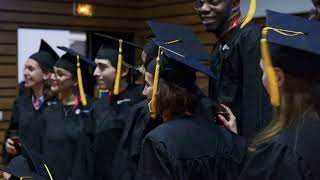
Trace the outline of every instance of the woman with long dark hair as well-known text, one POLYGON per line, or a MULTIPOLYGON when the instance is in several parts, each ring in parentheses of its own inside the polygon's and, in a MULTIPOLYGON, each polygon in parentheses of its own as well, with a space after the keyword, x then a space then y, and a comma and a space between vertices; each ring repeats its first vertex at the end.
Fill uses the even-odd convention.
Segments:
POLYGON ((41 40, 40 50, 29 57, 25 64, 24 71, 24 75, 25 81, 24 85, 27 91, 20 96, 16 98, 13 108, 13 112, 9 128, 7 132, 7 137, 3 154, 3 159, 5 163, 8 163, 11 158, 19 154, 20 149, 19 138, 28 146, 32 148, 32 150, 39 152, 40 148, 39 134, 40 130, 38 118, 45 108, 47 102, 51 100, 55 96, 50 89, 50 76, 53 70, 53 66, 56 61, 59 57, 53 49, 43 40, 41 40))

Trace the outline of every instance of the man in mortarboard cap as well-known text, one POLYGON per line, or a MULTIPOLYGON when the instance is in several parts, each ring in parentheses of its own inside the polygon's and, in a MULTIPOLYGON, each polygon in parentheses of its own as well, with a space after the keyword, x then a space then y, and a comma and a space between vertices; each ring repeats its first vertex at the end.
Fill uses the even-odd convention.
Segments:
POLYGON ((320 179, 320 168, 319 164, 320 158, 318 154, 320 150, 319 136, 320 124, 320 109, 319 105, 320 97, 320 38, 319 34, 320 28, 320 23, 316 21, 310 21, 303 18, 271 11, 267 11, 266 16, 266 27, 262 30, 261 49, 262 56, 261 63, 261 67, 263 71, 263 76, 262 80, 270 96, 271 102, 275 110, 274 118, 271 124, 255 138, 251 145, 249 154, 240 177, 241 180, 257 180, 255 179, 276 180, 288 179, 303 180, 320 179))
POLYGON ((22 142, 21 141, 22 149, 22 154, 14 158, 9 164, 7 168, 2 168, 0 169, 4 172, 4 176, 5 180, 17 180, 25 179, 46 180, 53 180, 53 179, 52 175, 48 166, 43 159, 39 154, 32 151, 22 142))
POLYGON ((97 86, 102 90, 108 90, 109 92, 106 97, 100 97, 95 103, 92 114, 95 125, 95 140, 94 144, 95 158, 95 179, 107 179, 111 178, 112 161, 113 161, 123 130, 123 129, 127 122, 129 112, 134 104, 144 99, 141 93, 142 91, 142 86, 137 86, 131 80, 130 70, 134 67, 129 63, 130 61, 127 56, 127 51, 129 46, 140 47, 132 43, 118 39, 109 36, 105 36, 106 38, 115 40, 115 43, 107 45, 105 44, 101 46, 95 58, 96 68, 93 75, 96 77, 97 86))
POLYGON ((139 166, 136 179, 168 179, 172 178, 177 179, 235 179, 239 173, 240 165, 246 150, 245 143, 243 139, 234 135, 230 132, 215 125, 211 119, 198 112, 202 105, 202 97, 197 94, 196 81, 196 72, 202 73, 212 78, 215 78, 211 71, 198 60, 187 54, 181 54, 178 52, 183 52, 183 46, 175 46, 174 50, 168 48, 168 45, 161 40, 155 39, 161 50, 158 55, 147 67, 145 76, 146 84, 144 91, 149 97, 151 114, 162 119, 162 124, 157 127, 147 134, 143 140, 139 158, 139 166), (222 149, 228 148, 229 144, 233 144, 229 151, 236 151, 239 153, 231 158, 229 155, 222 153, 222 149), (223 161, 228 161, 229 167, 225 166, 226 162, 223 161), (216 156, 221 152, 221 157, 216 156))
POLYGON ((247 138, 253 137, 258 131, 265 127, 271 114, 272 109, 268 101, 268 96, 264 89, 260 80, 261 75, 261 71, 259 67, 260 55, 259 42, 261 35, 260 28, 250 21, 253 18, 256 6, 255 0, 252 0, 250 6, 247 17, 242 22, 240 8, 240 0, 195 0, 195 7, 207 32, 214 33, 218 39, 218 41, 212 53, 211 62, 211 69, 218 80, 210 80, 209 87, 209 96, 218 104, 224 104, 231 108, 237 118, 237 125, 239 129, 239 134, 247 138))
POLYGON ((8 163, 12 157, 18 154, 19 145, 13 141, 13 138, 19 138, 31 146, 33 150, 39 150, 39 144, 37 140, 39 131, 39 123, 37 123, 38 117, 43 111, 46 107, 46 102, 52 99, 54 95, 50 92, 50 85, 49 81, 50 75, 53 70, 53 64, 57 61, 59 57, 53 49, 43 40, 41 40, 39 51, 30 56, 28 60, 26 61, 24 71, 25 81, 24 86, 27 91, 24 92, 18 97, 16 99, 13 106, 13 114, 10 122, 10 126, 6 133, 6 144, 3 150, 3 159, 4 163, 8 163), (11 133, 11 132, 15 131, 15 134, 11 133))

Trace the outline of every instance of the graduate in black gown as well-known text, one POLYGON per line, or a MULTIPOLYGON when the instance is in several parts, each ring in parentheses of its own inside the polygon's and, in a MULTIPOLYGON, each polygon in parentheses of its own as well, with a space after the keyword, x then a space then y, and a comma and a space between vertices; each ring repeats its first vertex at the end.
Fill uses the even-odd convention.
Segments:
POLYGON ((312 22, 302 18, 270 11, 267 11, 266 22, 267 27, 262 30, 263 38, 261 41, 262 54, 261 67, 264 73, 262 80, 271 97, 271 101, 275 109, 274 119, 268 127, 256 137, 251 145, 246 164, 240 178, 242 180, 281 180, 286 179, 303 180, 320 179, 320 157, 318 153, 320 150, 319 135, 320 127, 320 76, 319 72, 320 62, 320 41, 319 37, 320 27, 320 23, 315 21, 312 22))
MULTIPOLYGON (((148 105, 148 98, 131 107, 128 117, 126 125, 124 128, 120 143, 115 155, 112 167, 112 179, 119 179, 129 180, 134 178, 137 169, 140 153, 142 141, 145 135, 158 125, 160 124, 161 120, 157 119, 151 121, 148 105)), ((143 63, 139 70, 143 76, 146 72, 146 68, 153 58, 157 57, 158 47, 152 39, 144 46, 141 57, 143 63)), ((141 94, 145 95, 141 90, 141 94)))
MULTIPOLYGON (((136 173, 141 150, 143 137, 162 122, 161 118, 152 119, 149 112, 148 103, 151 99, 148 99, 139 103, 133 107, 129 116, 128 124, 125 128, 117 155, 113 165, 113 179, 133 179, 136 173)), ((206 53, 208 58, 209 56, 205 49, 196 37, 191 28, 184 26, 172 24, 153 22, 151 21, 147 23, 154 33, 154 36, 160 37, 165 41, 171 41, 171 45, 178 43, 188 50, 189 53, 200 59, 206 59, 206 53), (180 41, 174 41, 175 39, 180 41)), ((152 40, 146 44, 142 53, 143 66, 140 68, 142 73, 147 76, 153 78, 154 71, 150 72, 148 68, 149 62, 157 56, 158 50, 158 45, 152 40)), ((201 98, 201 103, 199 103, 197 110, 197 115, 205 116, 209 119, 213 118, 213 112, 215 108, 210 100, 198 89, 196 93, 200 100, 201 98)), ((144 87, 143 95, 148 96, 147 89, 152 89, 152 84, 144 87)))
POLYGON ((166 45, 165 41, 156 40, 163 53, 159 52, 157 59, 151 62, 146 70, 154 74, 150 76, 146 74, 145 78, 146 82, 145 91, 151 99, 149 106, 152 116, 158 116, 163 120, 162 124, 154 129, 145 136, 142 146, 136 179, 142 180, 147 179, 234 179, 238 177, 244 157, 246 148, 246 142, 240 137, 223 128, 218 127, 211 121, 197 114, 197 106, 200 102, 199 98, 196 94, 197 89, 195 83, 196 77, 195 72, 199 71, 213 77, 212 72, 198 61, 187 56, 187 52, 180 54, 179 44, 171 47, 176 50, 167 49, 171 45, 166 45))
MULTIPOLYGON (((207 31, 215 34, 218 40, 212 53, 211 62, 211 69, 217 79, 210 80, 209 89, 209 96, 218 104, 228 105, 235 114, 237 119, 239 134, 247 138, 253 137, 256 133, 264 128, 268 123, 272 113, 272 109, 268 100, 268 96, 261 82, 260 78, 262 73, 259 67, 259 62, 261 57, 260 53, 259 42, 261 35, 260 28, 252 22, 248 23, 251 16, 241 23, 240 0, 209 1, 195 0, 195 7, 199 15, 206 30, 207 31)), ((250 9, 250 11, 255 9, 250 9)))
POLYGON ((82 56, 78 53, 70 49, 63 47, 57 47, 66 52, 56 63, 54 67, 54 71, 56 76, 55 80, 59 94, 59 100, 51 103, 43 113, 40 120, 44 122, 43 129, 43 137, 41 150, 45 160, 51 165, 52 176, 56 179, 62 180, 75 179, 92 179, 92 154, 90 153, 90 149, 92 142, 91 132, 92 124, 90 113, 92 101, 92 98, 86 95, 83 88, 87 86, 87 84, 82 84, 82 78, 88 78, 81 75, 90 70, 88 69, 94 66, 93 62, 82 56))
MULTIPOLYGON (((96 67, 94 74, 96 78, 97 86, 102 90, 109 90, 108 95, 97 100, 94 105, 92 115, 94 122, 94 142, 93 146, 94 158, 94 179, 98 180, 111 179, 112 163, 123 132, 123 130, 127 122, 130 110, 134 104, 144 99, 141 93, 142 91, 142 86, 136 86, 131 80, 131 76, 130 72, 132 67, 128 62, 130 62, 126 52, 131 43, 124 41, 121 42, 122 52, 120 56, 119 54, 120 40, 117 40, 115 44, 106 45, 102 45, 97 54, 95 59, 96 67)), ((107 37, 113 39, 113 37, 107 37)))
POLYGON ((39 133, 40 129, 38 118, 39 116, 45 108, 47 102, 51 100, 54 96, 50 90, 50 83, 49 81, 51 72, 53 71, 53 66, 59 57, 53 49, 43 40, 41 40, 40 48, 38 52, 31 55, 25 64, 24 72, 25 84, 24 82, 25 91, 22 95, 17 97, 14 103, 13 107, 13 111, 9 128, 6 133, 6 143, 3 150, 3 160, 5 164, 9 162, 11 158, 19 154, 19 138, 23 141, 34 150, 38 152, 40 151, 40 146, 39 133))

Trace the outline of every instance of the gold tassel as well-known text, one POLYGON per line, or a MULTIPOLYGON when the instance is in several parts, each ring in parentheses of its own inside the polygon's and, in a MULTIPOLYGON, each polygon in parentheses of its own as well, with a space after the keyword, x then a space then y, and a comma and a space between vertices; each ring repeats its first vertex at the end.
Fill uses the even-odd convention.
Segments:
POLYGON ((271 57, 269 50, 267 41, 266 37, 267 35, 268 29, 263 29, 262 33, 261 46, 261 55, 263 60, 264 70, 267 75, 268 81, 268 87, 269 85, 271 104, 275 107, 279 107, 280 103, 280 99, 279 92, 276 75, 272 64, 271 57))
POLYGON ((241 27, 241 29, 245 27, 254 17, 254 16, 256 9, 256 0, 251 0, 249 9, 247 15, 245 19, 241 25, 240 29, 241 27))
POLYGON ((268 77, 268 85, 270 89, 270 94, 271 104, 275 107, 279 107, 280 105, 280 99, 279 90, 275 73, 272 63, 271 57, 268 46, 267 38, 267 34, 269 30, 271 30, 275 32, 284 36, 292 37, 300 35, 304 35, 304 32, 286 30, 277 28, 269 27, 265 27, 262 31, 262 38, 260 42, 261 46, 261 54, 265 71, 268 77))
POLYGON ((46 170, 50 178, 50 180, 53 180, 53 178, 49 169, 45 163, 44 165, 46 170))
POLYGON ((117 68, 115 80, 114 89, 114 95, 118 95, 119 94, 120 86, 121 75, 122 63, 122 41, 120 38, 119 43, 119 48, 118 57, 117 68))
POLYGON ((84 91, 82 77, 80 65, 79 55, 77 55, 77 74, 78 84, 80 95, 81 101, 83 106, 86 106, 87 104, 86 96, 84 91))
POLYGON ((153 85, 152 98, 150 102, 149 103, 149 110, 152 118, 155 119, 157 114, 156 111, 156 96, 158 88, 159 79, 160 67, 160 59, 161 51, 161 47, 159 47, 158 50, 158 55, 156 59, 156 67, 154 75, 154 81, 153 85))

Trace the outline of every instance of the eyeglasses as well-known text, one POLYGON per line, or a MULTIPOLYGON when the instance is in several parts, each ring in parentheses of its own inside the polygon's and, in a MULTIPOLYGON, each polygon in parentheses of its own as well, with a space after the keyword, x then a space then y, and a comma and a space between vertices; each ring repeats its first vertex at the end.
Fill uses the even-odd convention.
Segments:
POLYGON ((209 5, 216 6, 225 0, 197 0, 194 2, 194 6, 196 10, 200 9, 205 3, 208 3, 209 5))

